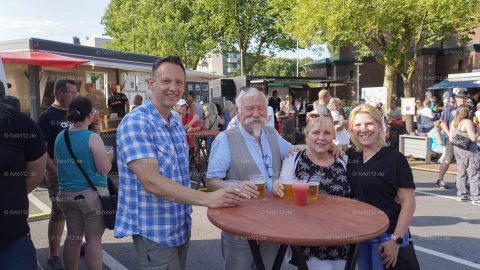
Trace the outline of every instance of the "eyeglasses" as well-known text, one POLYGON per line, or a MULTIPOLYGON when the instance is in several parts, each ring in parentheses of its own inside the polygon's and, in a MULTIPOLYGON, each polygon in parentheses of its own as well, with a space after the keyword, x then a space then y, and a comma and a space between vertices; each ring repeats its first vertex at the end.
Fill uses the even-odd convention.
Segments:
POLYGON ((270 179, 273 175, 273 172, 272 161, 271 157, 268 155, 262 155, 262 159, 263 159, 268 176, 270 179))
POLYGON ((263 92, 263 89, 259 88, 261 87, 255 86, 243 86, 245 87, 241 87, 240 90, 245 92, 249 92, 250 90, 255 89, 255 90, 263 92))

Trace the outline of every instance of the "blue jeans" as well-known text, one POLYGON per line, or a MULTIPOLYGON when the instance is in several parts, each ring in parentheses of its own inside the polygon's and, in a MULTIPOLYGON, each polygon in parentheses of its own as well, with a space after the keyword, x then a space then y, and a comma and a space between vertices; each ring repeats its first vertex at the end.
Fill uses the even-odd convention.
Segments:
MULTIPOLYGON (((384 267, 382 263, 382 259, 378 251, 380 244, 389 240, 391 235, 390 233, 384 233, 379 237, 360 244, 357 262, 358 264, 358 270, 384 270, 384 267)), ((410 234, 408 230, 403 237, 404 240, 400 248, 408 246, 409 242, 410 234)))
POLYGON ((37 264, 36 251, 32 241, 30 235, 26 235, 19 239, 6 248, 0 250, 0 254, 1 270, 15 270, 19 269, 26 270, 37 270, 37 264))

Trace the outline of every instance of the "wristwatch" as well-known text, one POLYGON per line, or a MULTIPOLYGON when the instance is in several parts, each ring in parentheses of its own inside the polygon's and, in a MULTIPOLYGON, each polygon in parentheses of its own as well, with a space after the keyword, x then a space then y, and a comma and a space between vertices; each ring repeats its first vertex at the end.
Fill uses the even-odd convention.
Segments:
POLYGON ((398 245, 399 245, 403 244, 403 238, 398 236, 394 234, 391 234, 390 239, 394 240, 398 245))

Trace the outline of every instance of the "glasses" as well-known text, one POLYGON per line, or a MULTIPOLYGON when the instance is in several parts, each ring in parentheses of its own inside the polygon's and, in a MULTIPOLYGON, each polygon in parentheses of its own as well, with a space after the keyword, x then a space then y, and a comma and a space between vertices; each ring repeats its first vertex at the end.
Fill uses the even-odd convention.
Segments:
POLYGON ((272 178, 273 174, 272 160, 270 156, 268 155, 262 155, 262 158, 264 162, 267 173, 269 178, 272 178))
POLYGON ((263 92, 263 89, 259 88, 261 87, 255 86, 243 86, 245 87, 241 87, 240 90, 245 92, 249 92, 250 90, 255 89, 255 90, 263 92))

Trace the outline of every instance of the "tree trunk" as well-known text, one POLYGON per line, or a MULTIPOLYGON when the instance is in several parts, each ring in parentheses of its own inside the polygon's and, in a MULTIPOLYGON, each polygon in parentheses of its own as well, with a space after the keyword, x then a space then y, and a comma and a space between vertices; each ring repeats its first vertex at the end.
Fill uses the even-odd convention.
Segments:
POLYGON ((390 113, 390 106, 392 99, 396 96, 397 74, 395 70, 395 69, 388 65, 385 65, 385 69, 384 80, 383 86, 387 88, 387 104, 385 104, 386 108, 386 114, 389 115, 390 113))
MULTIPOLYGON (((404 94, 405 98, 409 98, 414 96, 412 95, 413 91, 413 85, 414 71, 411 71, 406 74, 402 74, 402 77, 404 81, 404 94)), ((406 128, 408 133, 413 132, 416 130, 414 128, 413 115, 407 115, 406 118, 406 128)))
POLYGON ((241 45, 240 46, 240 66, 241 64, 240 72, 241 70, 240 76, 245 76, 245 64, 246 52, 245 48, 241 45))

